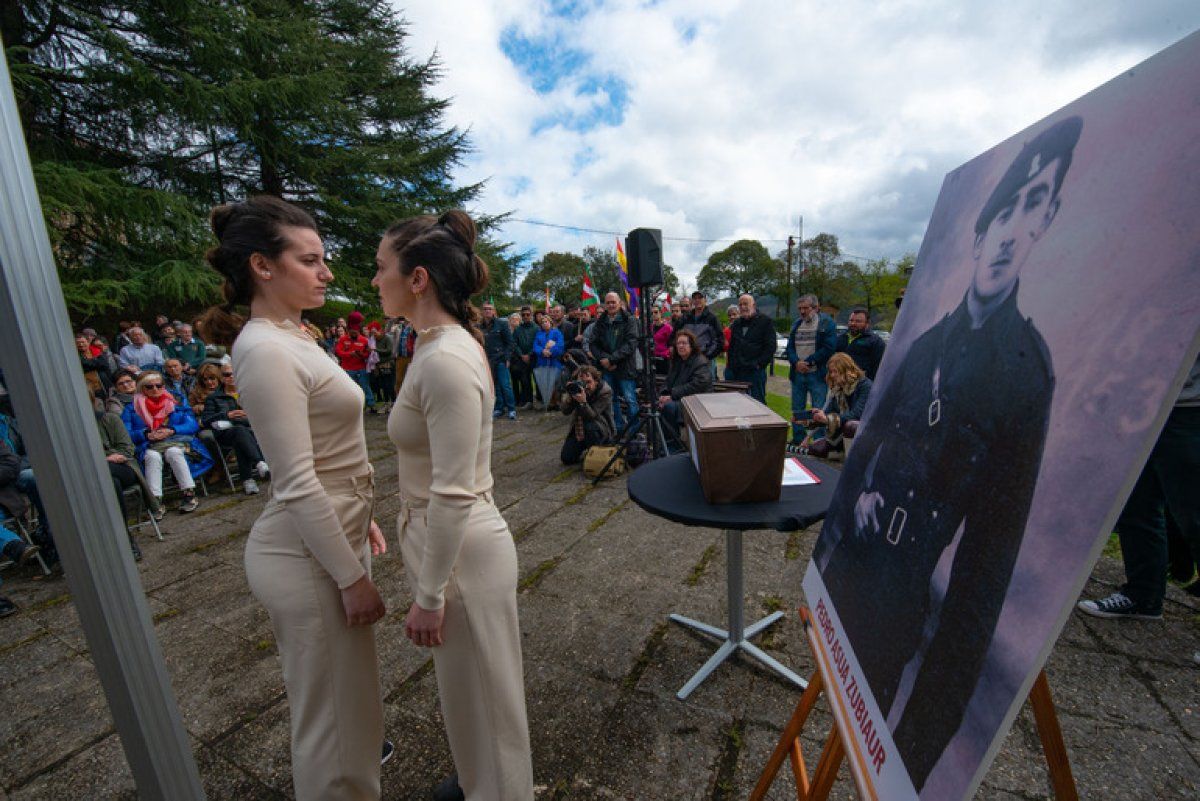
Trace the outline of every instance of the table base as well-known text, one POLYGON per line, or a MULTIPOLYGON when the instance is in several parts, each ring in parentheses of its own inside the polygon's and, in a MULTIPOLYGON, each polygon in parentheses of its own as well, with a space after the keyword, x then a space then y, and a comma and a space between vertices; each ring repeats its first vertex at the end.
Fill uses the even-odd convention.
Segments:
POLYGON ((806 681, 749 641, 782 618, 785 613, 777 611, 747 627, 744 626, 743 547, 742 532, 738 530, 726 530, 727 567, 727 593, 729 629, 724 630, 678 614, 670 614, 669 620, 722 641, 718 649, 677 693, 677 699, 684 700, 724 662, 740 650, 756 660, 765 667, 803 689, 807 687, 806 681))

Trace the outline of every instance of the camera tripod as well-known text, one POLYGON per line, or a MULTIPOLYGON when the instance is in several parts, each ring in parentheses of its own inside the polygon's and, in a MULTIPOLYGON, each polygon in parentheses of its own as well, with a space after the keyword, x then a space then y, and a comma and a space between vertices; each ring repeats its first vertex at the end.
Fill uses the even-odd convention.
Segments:
MULTIPOLYGON (((652 360, 653 352, 653 338, 650 330, 651 310, 648 287, 639 290, 640 321, 635 319, 638 331, 637 342, 637 351, 642 357, 642 367, 637 379, 649 403, 632 411, 622 430, 617 436, 616 451, 593 481, 593 485, 598 484, 617 460, 625 457, 637 434, 645 429, 649 452, 649 459, 661 458, 671 453, 668 442, 679 449, 683 447, 677 432, 664 425, 658 400, 659 396, 652 360)), ((614 398, 614 403, 622 402, 620 398, 614 398)))

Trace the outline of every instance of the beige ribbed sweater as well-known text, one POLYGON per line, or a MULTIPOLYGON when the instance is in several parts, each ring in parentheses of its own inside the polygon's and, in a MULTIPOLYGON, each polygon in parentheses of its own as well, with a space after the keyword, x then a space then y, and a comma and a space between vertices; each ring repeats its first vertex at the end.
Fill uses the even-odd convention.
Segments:
POLYGON ((359 558, 350 545, 319 476, 364 476, 369 470, 362 418, 364 400, 362 390, 295 322, 277 323, 254 317, 244 327, 233 347, 233 366, 242 404, 272 472, 271 497, 266 508, 283 505, 304 545, 343 590, 365 574, 359 558))
POLYGON ((428 538, 414 595, 418 604, 424 609, 438 609, 444 605, 444 592, 463 540, 470 511, 481 494, 491 490, 494 482, 490 471, 493 391, 489 369, 480 345, 464 328, 457 325, 436 327, 419 333, 416 351, 388 420, 388 432, 399 453, 399 486, 401 498, 419 505, 427 503, 428 538))

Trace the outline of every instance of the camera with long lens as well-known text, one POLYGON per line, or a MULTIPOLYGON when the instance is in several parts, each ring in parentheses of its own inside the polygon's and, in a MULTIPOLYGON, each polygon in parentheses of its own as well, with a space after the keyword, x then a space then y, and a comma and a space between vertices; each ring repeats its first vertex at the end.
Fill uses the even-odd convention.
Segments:
POLYGON ((571 380, 565 383, 565 391, 570 396, 574 396, 584 392, 584 387, 581 381, 577 380, 571 380))

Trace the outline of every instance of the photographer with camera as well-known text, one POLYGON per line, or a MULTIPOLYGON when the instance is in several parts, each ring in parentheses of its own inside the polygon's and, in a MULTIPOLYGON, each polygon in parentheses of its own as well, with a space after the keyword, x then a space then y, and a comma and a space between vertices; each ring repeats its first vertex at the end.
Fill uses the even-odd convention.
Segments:
POLYGON ((570 465, 581 461, 585 452, 594 445, 611 444, 616 432, 613 416, 613 392, 610 386, 603 381, 599 370, 591 366, 583 366, 576 371, 572 379, 566 385, 564 398, 561 404, 563 413, 573 415, 571 428, 568 432, 560 454, 563 464, 570 465))

